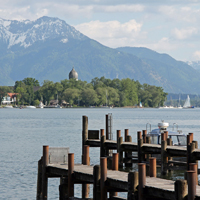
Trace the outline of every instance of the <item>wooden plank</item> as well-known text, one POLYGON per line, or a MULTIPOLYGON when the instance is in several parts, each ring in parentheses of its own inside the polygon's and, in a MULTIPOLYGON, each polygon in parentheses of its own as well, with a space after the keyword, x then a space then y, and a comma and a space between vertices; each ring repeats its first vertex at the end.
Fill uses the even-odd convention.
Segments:
POLYGON ((89 145, 91 147, 100 147, 100 140, 89 139, 86 141, 86 145, 89 145))

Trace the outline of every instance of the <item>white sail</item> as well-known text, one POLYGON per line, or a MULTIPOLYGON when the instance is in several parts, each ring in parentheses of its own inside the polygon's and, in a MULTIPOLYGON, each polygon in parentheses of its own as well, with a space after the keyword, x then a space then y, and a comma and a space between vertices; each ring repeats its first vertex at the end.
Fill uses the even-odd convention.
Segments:
POLYGON ((189 94, 188 96, 187 94, 187 98, 183 106, 183 108, 187 108, 191 107, 190 100, 189 94))

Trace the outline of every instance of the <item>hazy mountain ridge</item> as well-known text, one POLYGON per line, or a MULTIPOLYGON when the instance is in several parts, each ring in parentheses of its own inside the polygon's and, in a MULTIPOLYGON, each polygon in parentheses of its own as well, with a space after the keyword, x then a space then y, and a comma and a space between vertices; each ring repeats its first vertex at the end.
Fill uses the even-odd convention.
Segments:
POLYGON ((200 82, 198 72, 184 62, 177 61, 166 54, 161 54, 146 48, 142 48, 126 47, 114 49, 102 45, 98 42, 87 37, 65 22, 57 18, 43 17, 34 21, 25 20, 21 22, 9 20, 4 20, 0 19, 0 85, 14 85, 15 80, 22 80, 27 77, 33 77, 42 82, 47 79, 55 82, 66 79, 73 66, 78 73, 81 80, 91 81, 92 78, 104 76, 111 79, 116 78, 130 78, 139 81, 141 84, 146 83, 158 86, 162 86, 166 92, 177 93, 198 93, 200 82))

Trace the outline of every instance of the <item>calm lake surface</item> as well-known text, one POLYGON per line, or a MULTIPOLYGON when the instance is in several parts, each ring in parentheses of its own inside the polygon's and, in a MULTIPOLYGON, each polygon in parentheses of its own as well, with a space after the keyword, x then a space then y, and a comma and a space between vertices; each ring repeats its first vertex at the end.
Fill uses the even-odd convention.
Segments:
MULTIPOLYGON (((77 108, 79 109, 70 108, 68 109, 0 109, 0 178, 1 182, 0 187, 0 199, 36 199, 37 173, 37 164, 42 155, 42 149, 43 145, 48 145, 51 147, 70 147, 70 152, 75 153, 75 163, 81 163, 82 116, 84 115, 88 116, 89 125, 89 129, 105 129, 105 115, 112 112, 113 118, 113 138, 116 139, 116 130, 122 130, 122 137, 124 134, 124 129, 129 129, 129 133, 132 137, 134 142, 136 142, 136 132, 146 129, 146 123, 150 123, 152 129, 157 128, 157 124, 163 120, 170 123, 169 129, 172 129, 173 123, 177 123, 182 131, 186 134, 190 132, 194 132, 194 140, 200 141, 200 109, 144 109, 122 108, 107 109, 105 108, 77 108)), ((48 199, 59 199, 58 187, 59 183, 59 179, 52 179, 49 181, 48 194, 48 199)), ((92 165, 99 164, 99 151, 97 148, 93 148, 90 152, 91 162, 92 165)), ((75 192, 78 196, 81 188, 77 187, 75 192)))

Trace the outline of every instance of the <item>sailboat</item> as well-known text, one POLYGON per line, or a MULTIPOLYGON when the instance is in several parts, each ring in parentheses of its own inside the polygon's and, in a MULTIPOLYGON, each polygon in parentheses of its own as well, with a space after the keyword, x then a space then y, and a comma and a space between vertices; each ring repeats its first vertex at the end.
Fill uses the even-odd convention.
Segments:
POLYGON ((139 106, 141 109, 142 107, 143 109, 142 102, 140 102, 139 106))
POLYGON ((194 108, 194 106, 191 106, 190 102, 190 98, 188 94, 187 97, 187 98, 183 106, 184 109, 190 108, 194 108))

